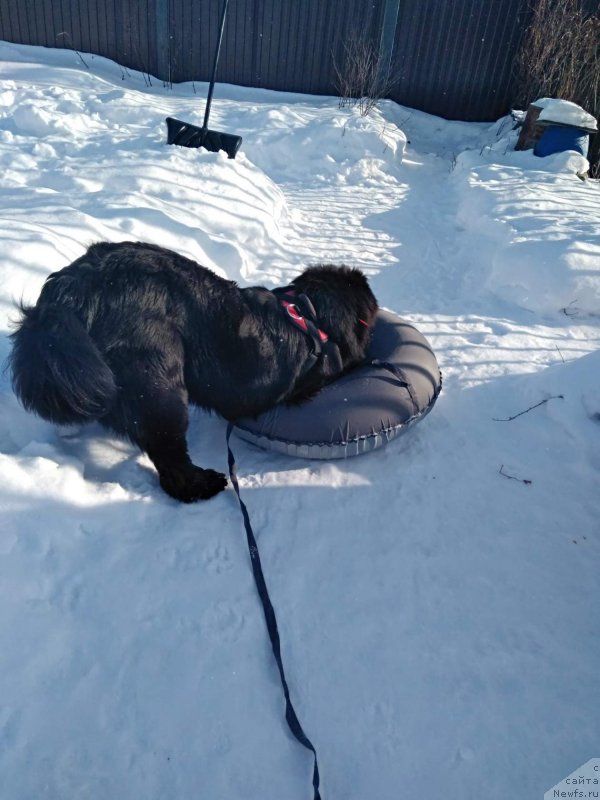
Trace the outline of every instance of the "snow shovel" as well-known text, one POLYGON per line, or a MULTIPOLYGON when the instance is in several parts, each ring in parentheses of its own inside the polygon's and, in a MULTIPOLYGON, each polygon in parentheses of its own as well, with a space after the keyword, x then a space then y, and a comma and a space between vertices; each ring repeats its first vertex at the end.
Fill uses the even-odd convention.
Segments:
POLYGON ((199 127, 170 117, 166 119, 168 136, 167 143, 187 147, 197 148, 202 147, 212 152, 225 151, 230 159, 234 158, 242 142, 242 137, 208 129, 208 123, 214 89, 217 67, 225 24, 226 14, 229 0, 224 0, 221 13, 219 33, 205 110, 203 125, 199 127))

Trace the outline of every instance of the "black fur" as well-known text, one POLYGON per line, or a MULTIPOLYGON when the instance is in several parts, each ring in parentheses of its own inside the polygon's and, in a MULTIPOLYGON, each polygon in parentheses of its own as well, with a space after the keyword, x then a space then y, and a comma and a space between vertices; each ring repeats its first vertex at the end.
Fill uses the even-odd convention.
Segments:
POLYGON ((363 358, 378 305, 361 271, 327 265, 309 268, 292 282, 299 291, 308 295, 316 310, 319 327, 329 335, 332 344, 309 372, 301 374, 310 350, 310 340, 287 320, 275 295, 260 287, 243 289, 192 261, 164 248, 141 243, 97 243, 71 265, 48 277, 35 307, 22 308, 22 320, 14 335, 10 364, 14 389, 24 407, 55 423, 96 421, 129 438, 147 452, 158 470, 161 485, 170 495, 185 502, 209 498, 226 487, 225 475, 193 465, 187 451, 188 402, 216 411, 229 420, 257 414, 277 403, 302 401, 363 358))

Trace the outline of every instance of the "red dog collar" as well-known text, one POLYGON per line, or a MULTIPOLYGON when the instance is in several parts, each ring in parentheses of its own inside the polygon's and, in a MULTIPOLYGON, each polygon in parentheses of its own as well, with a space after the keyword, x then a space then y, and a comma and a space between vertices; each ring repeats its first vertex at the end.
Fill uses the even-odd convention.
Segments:
MULTIPOLYGON (((306 334, 311 335, 307 321, 298 309, 297 305, 285 299, 281 299, 281 304, 289 316, 292 322, 306 334)), ((328 342, 328 335, 320 329, 316 328, 317 333, 322 343, 328 342)), ((294 296, 294 293, 290 292, 286 292, 287 295, 294 296)))

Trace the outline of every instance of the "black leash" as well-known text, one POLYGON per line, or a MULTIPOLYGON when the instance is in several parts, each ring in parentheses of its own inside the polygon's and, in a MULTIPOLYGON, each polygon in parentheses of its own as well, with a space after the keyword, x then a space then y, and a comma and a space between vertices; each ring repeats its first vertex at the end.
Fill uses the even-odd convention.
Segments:
POLYGON ((304 732, 292 704, 281 655, 280 640, 276 617, 268 592, 261 564, 258 548, 251 525, 246 505, 241 498, 235 461, 230 445, 230 439, 234 424, 228 423, 226 438, 228 454, 229 475, 240 505, 247 537, 248 546, 255 583, 261 601, 273 652, 276 661, 285 698, 286 706, 285 717, 291 731, 297 740, 305 747, 313 753, 314 759, 313 780, 314 796, 313 800, 322 800, 319 790, 320 782, 316 750, 304 732))

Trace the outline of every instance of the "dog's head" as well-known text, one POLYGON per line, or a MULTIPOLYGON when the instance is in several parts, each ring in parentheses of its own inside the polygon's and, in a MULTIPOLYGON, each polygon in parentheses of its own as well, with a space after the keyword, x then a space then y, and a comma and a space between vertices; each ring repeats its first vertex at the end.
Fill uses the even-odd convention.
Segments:
POLYGON ((364 274, 358 269, 328 264, 311 266, 291 282, 298 291, 307 295, 315 308, 318 325, 338 347, 342 360, 342 369, 346 369, 361 361, 365 357, 370 338, 370 332, 378 310, 378 305, 364 274))

